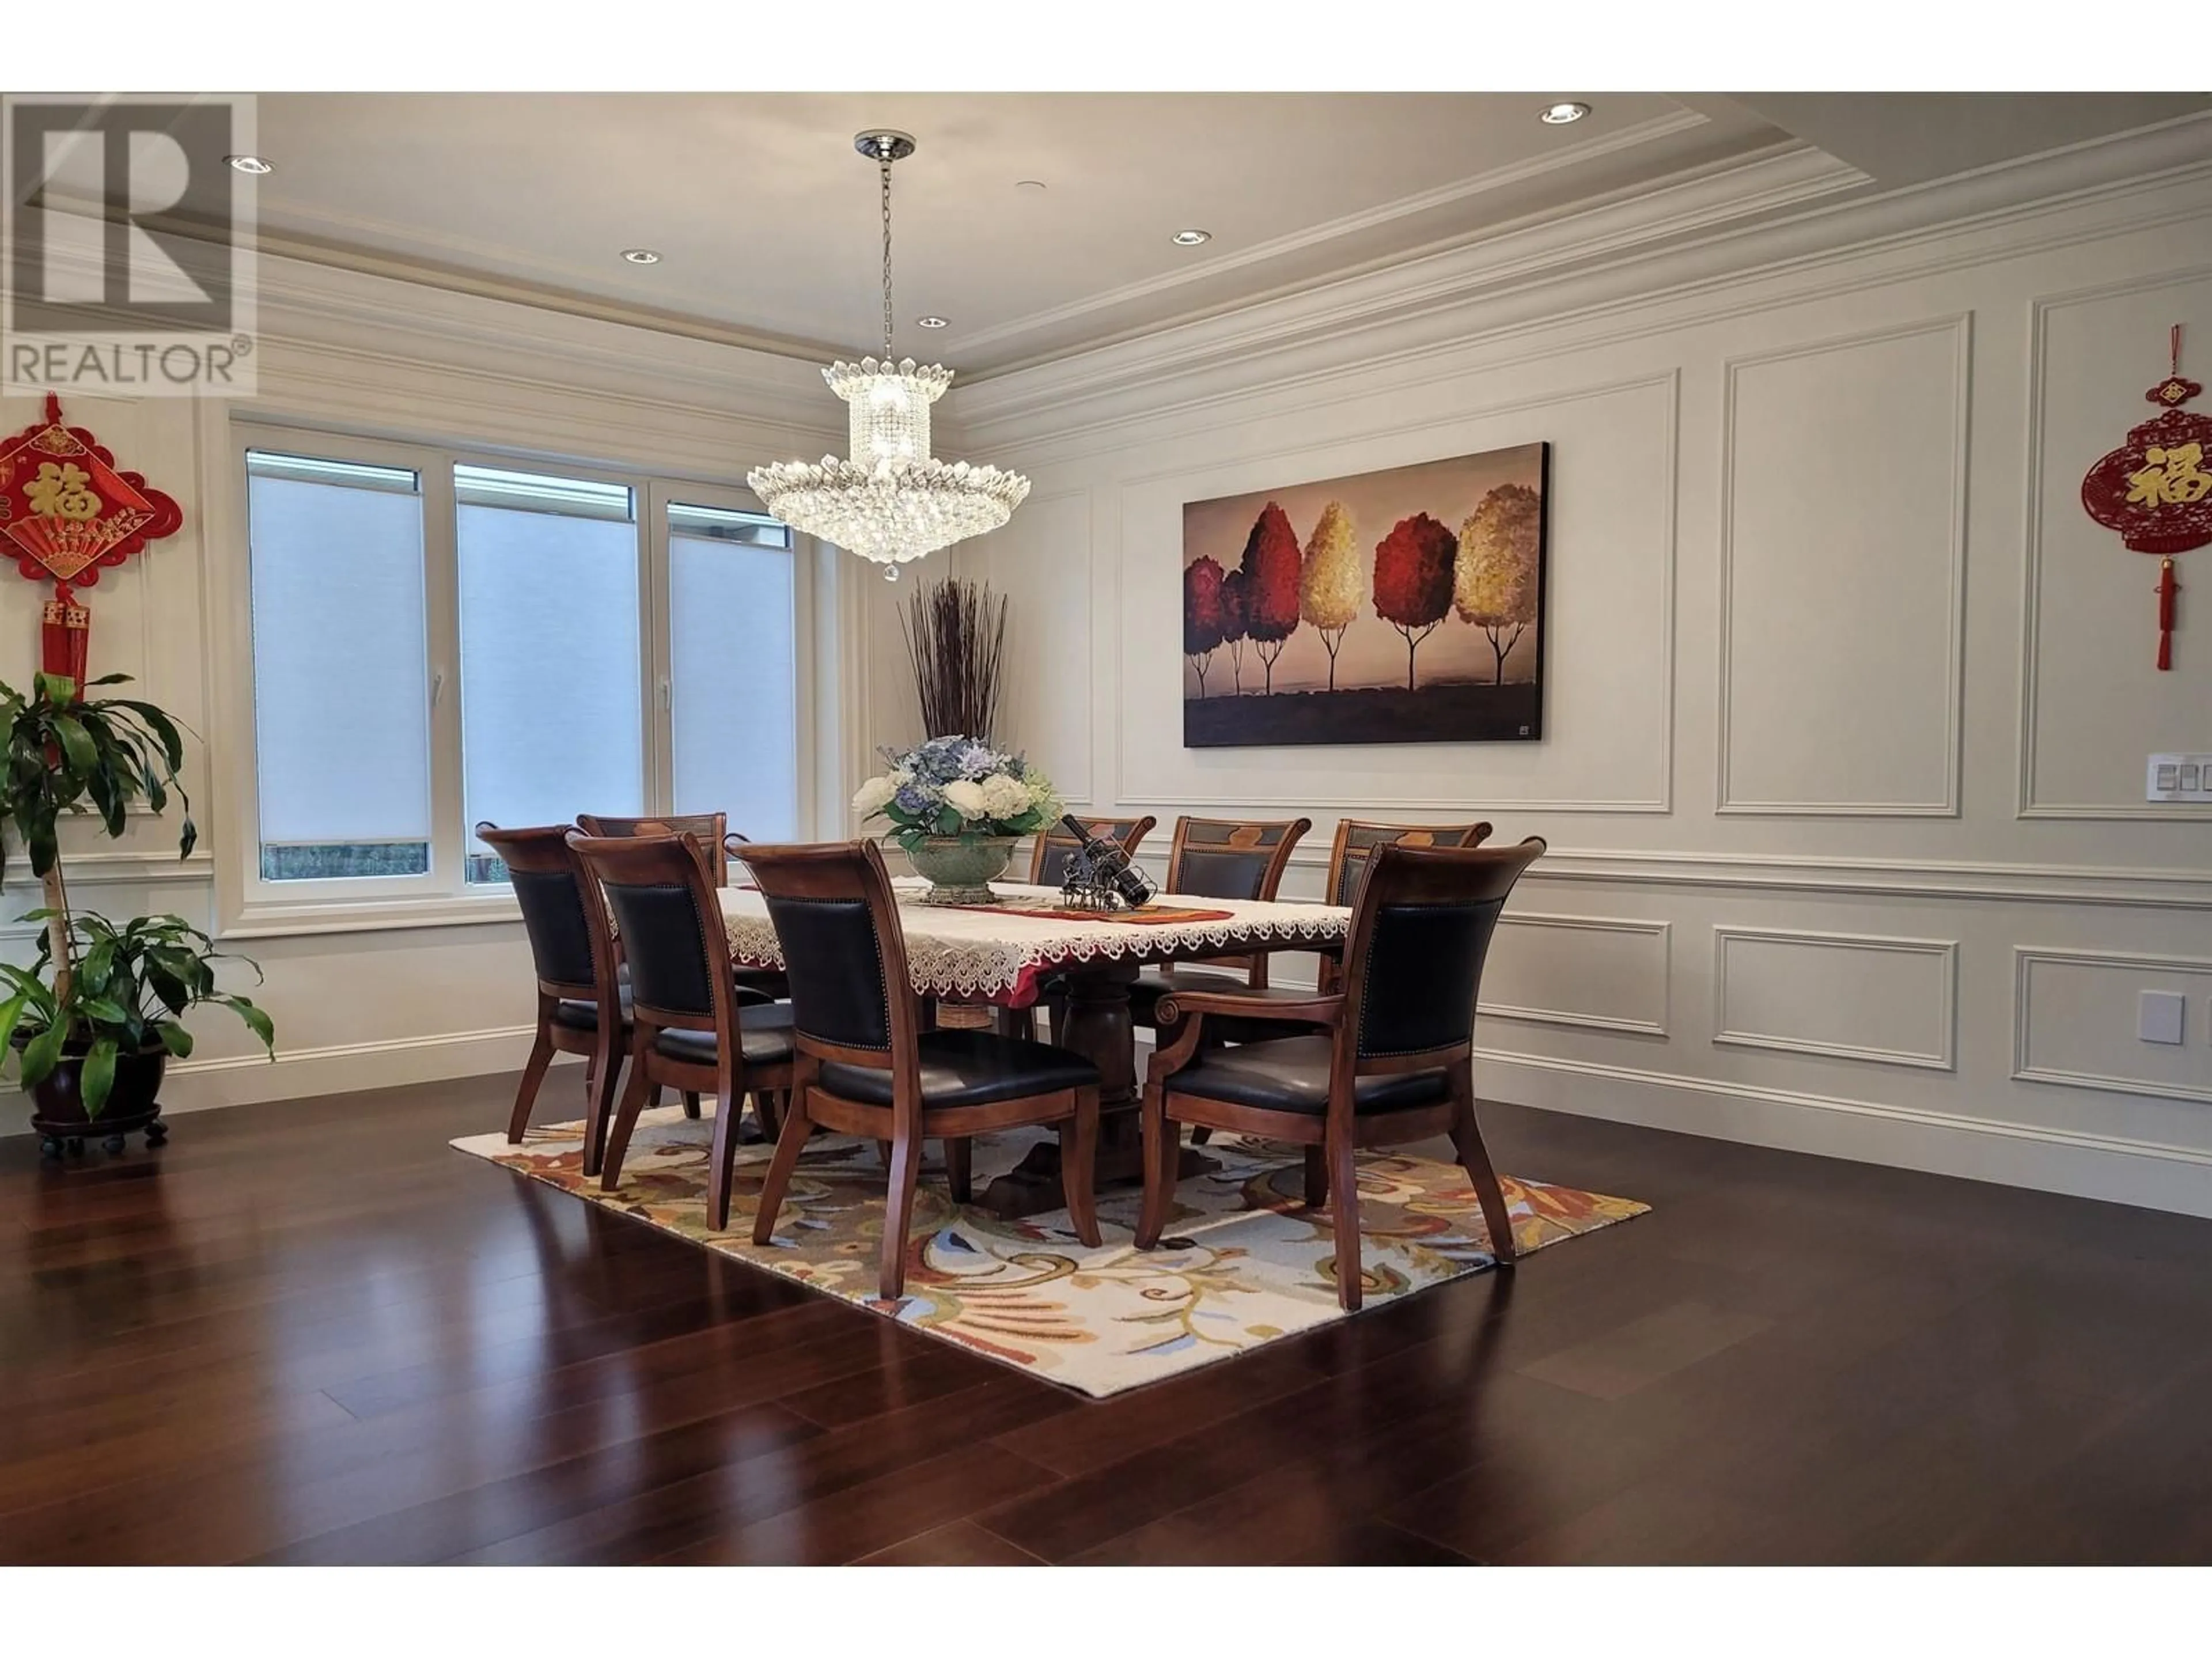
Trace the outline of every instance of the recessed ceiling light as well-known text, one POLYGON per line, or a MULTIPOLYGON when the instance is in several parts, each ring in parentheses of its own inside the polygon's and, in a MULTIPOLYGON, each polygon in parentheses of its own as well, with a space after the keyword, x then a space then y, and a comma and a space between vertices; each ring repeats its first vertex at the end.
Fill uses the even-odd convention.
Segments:
POLYGON ((273 165, 259 156, 249 155, 231 155, 225 157, 228 165, 240 173, 251 175, 264 175, 273 172, 273 165))
POLYGON ((917 319, 917 325, 923 328, 933 329, 941 329, 950 325, 947 319, 935 315, 928 315, 917 319))
POLYGON ((1022 179, 1017 181, 1014 187, 1018 190, 1030 192, 1042 192, 1048 188, 1043 181, 1034 179, 1022 179))
POLYGON ((662 255, 655 251, 644 248, 629 248, 623 251, 621 256, 625 261, 640 265, 652 265, 661 262, 662 255))
POLYGON ((1174 233, 1170 240, 1175 245, 1183 246, 1194 246, 1201 245, 1211 240, 1212 233, 1202 229, 1187 228, 1174 233))
POLYGON ((1590 113, 1590 106, 1583 102, 1567 101, 1550 106, 1540 113, 1540 119, 1547 125, 1566 125, 1578 120, 1590 113))

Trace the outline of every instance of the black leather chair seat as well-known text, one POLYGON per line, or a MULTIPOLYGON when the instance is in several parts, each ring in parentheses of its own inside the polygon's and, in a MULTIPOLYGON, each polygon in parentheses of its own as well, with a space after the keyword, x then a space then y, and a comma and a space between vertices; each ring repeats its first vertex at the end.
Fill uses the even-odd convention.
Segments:
MULTIPOLYGON (((596 1031, 599 1024, 599 1009, 596 1002, 579 1000, 564 1000, 556 1003, 551 1016, 552 1024, 579 1031, 596 1031)), ((631 994, 626 982, 618 988, 621 1017, 626 1026, 631 1016, 631 994)))
MULTIPOLYGON (((1327 1036, 1310 1036, 1263 1041, 1206 1053, 1201 1060, 1172 1076, 1169 1092, 1266 1109, 1322 1115, 1327 1111, 1333 1042, 1327 1036)), ((1448 1073, 1443 1069, 1358 1078, 1354 1087, 1357 1111, 1385 1111, 1440 1103, 1448 1098, 1448 1073)))
MULTIPOLYGON (((739 1023, 738 1036, 743 1060, 749 1065, 773 1065, 789 1060, 794 1053, 792 1006, 787 1003, 772 1004, 747 1004, 738 1010, 739 1023)), ((717 1063, 718 1051, 714 1031, 672 1029, 662 1031, 654 1045, 658 1053, 672 1059, 710 1066, 717 1063)))
MULTIPOLYGON (((964 1028, 921 1033, 918 1040, 922 1102, 928 1108, 963 1107, 1098 1085, 1101 1074, 1091 1062, 1071 1051, 1042 1043, 964 1028)), ((892 1071, 825 1061, 819 1071, 818 1086, 842 1098, 874 1106, 893 1103, 892 1071)))

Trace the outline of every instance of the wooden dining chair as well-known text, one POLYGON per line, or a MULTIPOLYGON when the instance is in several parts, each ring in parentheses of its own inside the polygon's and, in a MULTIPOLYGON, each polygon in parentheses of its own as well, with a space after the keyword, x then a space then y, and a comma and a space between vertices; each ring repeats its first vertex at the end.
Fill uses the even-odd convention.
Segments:
MULTIPOLYGON (((1493 830, 1489 822, 1440 825, 1419 825, 1345 819, 1339 821, 1333 842, 1324 887, 1325 903, 1349 908, 1355 902, 1376 849, 1383 845, 1420 847, 1470 848, 1481 844, 1493 830)), ((1326 954, 1321 958, 1318 988, 1325 992, 1335 989, 1340 976, 1340 959, 1326 954)))
MULTIPOLYGON (((612 1099, 627 1048, 629 1014, 610 953, 586 905, 581 869, 567 845, 568 824, 507 830, 486 821, 475 825, 474 836, 501 859, 508 872, 532 952, 538 995, 535 1036, 511 1114, 507 1137, 510 1144, 522 1141, 542 1082, 556 1052, 584 1055, 587 1121, 604 1119, 606 1101, 612 1099)), ((596 1158, 586 1146, 586 1173, 596 1172, 596 1158)))
MULTIPOLYGON (((590 836, 610 838, 677 833, 692 841, 705 854, 714 886, 724 889, 729 885, 729 848, 747 843, 747 836, 726 832, 726 814, 719 812, 656 817, 618 817, 579 814, 576 823, 590 836)), ((787 982, 780 972, 764 969, 738 969, 736 981, 742 988, 771 1000, 787 996, 787 982)), ((687 1107, 696 1107, 696 1102, 687 1099, 687 1107)), ((627 978, 626 966, 618 969, 627 978)))
POLYGON ((788 1108, 762 1194, 752 1237, 760 1245, 772 1242, 776 1215, 808 1135, 814 1125, 890 1144, 888 1200, 880 1261, 879 1292, 887 1300, 902 1295, 908 1239, 924 1140, 944 1139, 955 1202, 969 1200, 969 1138, 981 1133, 1032 1125, 1057 1125, 1066 1206, 1077 1237, 1089 1247, 1100 1243, 1092 1193, 1100 1076, 1092 1063, 1066 1050, 975 1029, 922 1030, 919 1000, 912 989, 902 921, 880 853, 871 841, 810 846, 748 847, 739 854, 762 890, 792 984, 796 1045, 788 1108))
POLYGON ((704 853, 714 886, 727 887, 729 869, 725 844, 728 833, 726 812, 635 817, 623 817, 579 813, 575 822, 589 837, 611 838, 678 834, 691 839, 704 853))
MULTIPOLYGON (((1030 882, 1032 885, 1059 887, 1064 881, 1069 862, 1085 843, 1072 836, 1054 823, 1038 832, 1033 843, 1030 882)), ((1118 843, 1122 852, 1133 860, 1145 837, 1157 825, 1157 818, 1149 815, 1132 819, 1105 819, 1086 822, 1084 826, 1092 836, 1118 843)))
POLYGON ((1540 837, 1508 848, 1433 848, 1386 843, 1374 851, 1353 908, 1341 992, 1314 994, 1294 1013, 1326 1034, 1281 1037, 1227 1047, 1204 1042, 1208 1020, 1243 1012, 1235 994, 1178 992, 1163 1010, 1177 1036, 1150 1060, 1142 1106, 1146 1184, 1136 1245, 1154 1249, 1170 1218, 1178 1167, 1180 1126, 1188 1123, 1292 1143, 1305 1148, 1305 1201, 1315 1208, 1332 1200, 1338 1298, 1346 1311, 1359 1308, 1362 1291, 1355 1149, 1448 1134, 1475 1190, 1495 1260, 1509 1265, 1516 1254, 1509 1212, 1476 1120, 1471 1060, 1473 1028, 1484 958, 1514 883, 1546 848, 1540 837))
MULTIPOLYGON (((629 1078, 605 1133, 601 1189, 615 1191, 629 1140, 649 1092, 664 1085, 692 1093, 711 1092, 718 1101, 710 1164, 708 1209, 717 1229, 726 1225, 730 1185, 744 1099, 750 1092, 768 1128, 775 1130, 774 1095, 791 1085, 793 1048, 790 1005, 744 1000, 734 981, 725 922, 705 856, 693 838, 681 835, 601 838, 571 830, 568 843, 588 878, 582 886, 587 906, 601 906, 601 925, 618 930, 631 975, 629 1078)), ((595 1121, 586 1137, 597 1142, 602 1132, 595 1121)))
MULTIPOLYGON (((1252 821, 1178 817, 1172 842, 1164 891, 1189 897, 1273 902, 1293 850, 1311 826, 1311 820, 1252 821)), ((1161 999, 1177 990, 1267 992, 1269 957, 1265 951, 1188 959, 1142 972, 1130 988, 1132 1018, 1140 1027, 1157 1027, 1157 1006, 1161 999)))

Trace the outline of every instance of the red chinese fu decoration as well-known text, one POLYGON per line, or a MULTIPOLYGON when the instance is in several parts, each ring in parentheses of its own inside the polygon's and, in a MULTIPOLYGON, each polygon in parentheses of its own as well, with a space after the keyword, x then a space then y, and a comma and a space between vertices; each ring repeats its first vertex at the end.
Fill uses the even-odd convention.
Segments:
POLYGON ((2181 375, 2179 368, 2182 331, 2178 325, 2172 330, 2170 375, 2145 394, 2162 412, 2130 431, 2123 446, 2103 457, 2083 479, 2081 495, 2085 509, 2095 520, 2119 532, 2127 549, 2160 556, 2158 670, 2170 670, 2178 584, 2172 556, 2212 542, 2212 417, 2185 411, 2182 406, 2203 392, 2203 386, 2181 375))
POLYGON ((56 583, 55 596, 44 606, 41 670, 84 684, 88 654, 89 611, 77 599, 76 590, 96 584, 101 568, 119 565, 149 542, 170 536, 181 528, 182 512, 169 496, 149 487, 143 475, 115 470, 112 455, 88 430, 63 425, 58 398, 46 395, 45 420, 0 444, 0 532, 24 578, 56 583))

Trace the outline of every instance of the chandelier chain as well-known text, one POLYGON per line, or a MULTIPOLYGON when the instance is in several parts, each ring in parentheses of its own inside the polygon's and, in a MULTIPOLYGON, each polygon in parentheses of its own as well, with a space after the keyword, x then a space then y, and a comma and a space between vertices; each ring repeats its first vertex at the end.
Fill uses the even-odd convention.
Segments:
POLYGON ((893 307, 891 250, 891 162, 887 155, 880 161, 883 240, 884 357, 886 362, 891 361, 893 346, 893 307))

